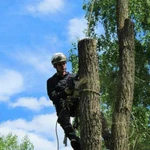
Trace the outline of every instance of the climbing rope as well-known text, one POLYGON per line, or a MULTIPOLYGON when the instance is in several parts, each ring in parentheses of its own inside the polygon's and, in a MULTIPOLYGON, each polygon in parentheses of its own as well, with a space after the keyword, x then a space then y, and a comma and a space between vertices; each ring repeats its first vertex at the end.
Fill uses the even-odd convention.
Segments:
POLYGON ((95 0, 92 0, 92 3, 90 12, 88 22, 87 35, 88 38, 90 35, 90 26, 92 15, 92 14, 94 7, 95 0))
MULTIPOLYGON (((57 129, 58 119, 56 121, 55 130, 57 143, 57 150, 59 150, 59 139, 57 129)), ((63 108, 59 114, 58 118, 61 116, 63 112, 63 108)))
POLYGON ((57 142, 57 150, 59 150, 59 139, 57 131, 57 124, 58 118, 56 121, 55 130, 57 142))

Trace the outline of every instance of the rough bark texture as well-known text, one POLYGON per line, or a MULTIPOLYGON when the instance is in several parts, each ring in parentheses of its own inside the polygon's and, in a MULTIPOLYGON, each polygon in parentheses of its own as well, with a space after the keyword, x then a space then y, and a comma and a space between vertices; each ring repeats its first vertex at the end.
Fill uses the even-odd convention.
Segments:
POLYGON ((81 142, 81 146, 82 150, 101 150, 101 131, 100 112, 99 92, 100 90, 99 78, 98 67, 98 60, 96 50, 96 40, 87 38, 89 39, 84 39, 80 41, 79 41, 78 45, 79 61, 79 75, 81 79, 85 77, 86 77, 87 81, 88 82, 84 85, 83 89, 80 94, 80 111, 79 109, 80 117, 80 130, 81 142))
POLYGON ((128 0, 117 0, 117 5, 116 9, 117 17, 117 25, 118 29, 122 29, 124 26, 124 22, 127 17, 128 19, 128 0))
POLYGON ((129 148, 129 128, 131 112, 133 99, 134 83, 134 72, 135 67, 134 56, 134 34, 133 23, 128 19, 126 19, 125 22, 124 27, 118 32, 119 34, 119 43, 120 63, 120 71, 119 78, 118 83, 119 81, 117 97, 115 108, 113 116, 113 124, 112 128, 113 144, 113 150, 128 150, 129 148))

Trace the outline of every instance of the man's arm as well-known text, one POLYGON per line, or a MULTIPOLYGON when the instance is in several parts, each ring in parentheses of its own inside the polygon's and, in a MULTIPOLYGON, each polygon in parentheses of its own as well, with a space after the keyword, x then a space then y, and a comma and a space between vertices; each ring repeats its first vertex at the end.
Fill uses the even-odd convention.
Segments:
POLYGON ((58 85, 55 89, 53 86, 53 82, 52 84, 51 80, 47 80, 47 93, 50 99, 51 100, 52 100, 54 104, 59 103, 57 102, 61 99, 59 98, 65 99, 68 95, 68 94, 65 89, 65 86, 64 88, 60 87, 59 89, 58 85))

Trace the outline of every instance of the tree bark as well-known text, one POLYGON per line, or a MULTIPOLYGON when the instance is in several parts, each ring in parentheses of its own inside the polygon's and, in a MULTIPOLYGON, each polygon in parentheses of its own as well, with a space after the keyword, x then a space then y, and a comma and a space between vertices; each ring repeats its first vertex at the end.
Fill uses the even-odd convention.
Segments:
POLYGON ((128 0, 117 0, 116 14, 117 18, 117 29, 119 44, 119 56, 120 60, 118 85, 118 89, 113 116, 112 133, 113 150, 129 150, 129 129, 131 112, 133 100, 134 82, 135 63, 134 58, 134 48, 135 50, 134 41, 134 29, 133 24, 128 17, 128 0))
POLYGON ((133 23, 128 19, 126 19, 124 25, 122 29, 118 30, 119 38, 119 42, 120 64, 120 68, 118 84, 118 90, 113 117, 112 133, 113 139, 113 150, 129 150, 129 128, 131 112, 133 100, 134 82, 135 63, 134 60, 134 32, 133 23))
POLYGON ((119 30, 123 28, 124 26, 124 22, 127 17, 128 19, 128 2, 129 4, 128 0, 116 0, 117 2, 116 12, 117 20, 117 29, 119 30))
POLYGON ((82 89, 80 95, 80 107, 79 111, 80 121, 80 127, 81 145, 81 149, 84 150, 101 150, 101 131, 100 112, 100 104, 99 99, 100 85, 99 81, 98 64, 98 60, 96 50, 96 40, 87 38, 89 39, 84 39, 80 41, 79 41, 78 45, 79 63, 79 76, 82 80, 82 78, 87 78, 87 82, 82 89))

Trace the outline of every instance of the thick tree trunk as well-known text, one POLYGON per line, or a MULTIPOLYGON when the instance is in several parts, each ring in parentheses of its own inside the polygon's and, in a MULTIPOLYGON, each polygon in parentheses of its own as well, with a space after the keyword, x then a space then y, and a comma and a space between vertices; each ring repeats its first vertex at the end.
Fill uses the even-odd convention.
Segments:
POLYGON ((119 41, 120 65, 120 71, 118 83, 119 83, 118 88, 117 99, 115 104, 115 108, 113 116, 112 134, 113 138, 113 150, 128 150, 129 148, 129 142, 128 144, 129 138, 129 128, 131 112, 133 99, 134 83, 134 72, 135 67, 134 56, 134 34, 133 23, 128 19, 126 19, 125 22, 124 26, 122 29, 118 30, 119 37, 119 41))
POLYGON ((79 76, 82 80, 82 78, 87 78, 87 82, 84 86, 80 94, 80 107, 79 111, 80 121, 80 130, 81 142, 81 146, 82 150, 101 150, 101 131, 100 112, 100 105, 99 98, 100 86, 99 81, 98 64, 98 60, 96 50, 96 40, 87 38, 89 39, 84 39, 80 41, 79 41, 78 45, 79 61, 79 76))
POLYGON ((118 90, 113 117, 112 134, 113 150, 129 150, 129 128, 131 112, 133 99, 134 83, 134 71, 135 67, 134 56, 134 48, 135 50, 134 41, 134 32, 133 23, 128 19, 128 0, 116 0, 117 4, 116 10, 117 22, 117 26, 119 45, 119 52, 120 64, 119 68, 120 68, 118 83, 118 90))

